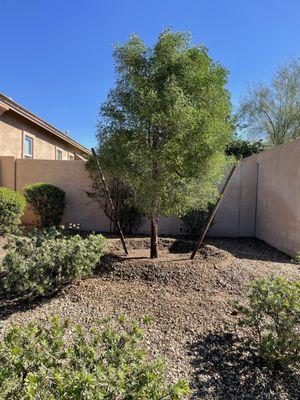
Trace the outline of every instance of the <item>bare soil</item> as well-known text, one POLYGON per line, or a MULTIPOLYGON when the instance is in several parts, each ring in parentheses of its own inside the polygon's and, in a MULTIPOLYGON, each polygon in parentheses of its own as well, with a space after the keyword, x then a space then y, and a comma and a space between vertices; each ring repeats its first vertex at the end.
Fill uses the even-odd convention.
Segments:
POLYGON ((193 262, 188 259, 193 246, 192 242, 166 238, 160 240, 160 260, 149 260, 149 240, 145 238, 132 238, 127 240, 130 255, 124 256, 119 239, 110 239, 108 253, 101 259, 96 276, 76 282, 66 288, 54 298, 35 304, 25 304, 19 299, 0 299, 0 333, 13 323, 23 324, 33 319, 44 321, 47 315, 57 314, 64 318, 69 318, 88 327, 102 316, 125 314, 129 319, 149 314, 153 321, 144 340, 152 356, 163 357, 166 361, 167 378, 171 381, 181 378, 187 378, 192 388, 191 399, 300 399, 300 376, 293 373, 273 375, 264 368, 256 366, 254 357, 245 344, 245 333, 237 327, 238 317, 232 307, 232 300, 246 301, 246 285, 255 278, 266 276, 270 274, 281 275, 291 280, 300 279, 300 268, 285 255, 258 240, 208 240, 193 262))

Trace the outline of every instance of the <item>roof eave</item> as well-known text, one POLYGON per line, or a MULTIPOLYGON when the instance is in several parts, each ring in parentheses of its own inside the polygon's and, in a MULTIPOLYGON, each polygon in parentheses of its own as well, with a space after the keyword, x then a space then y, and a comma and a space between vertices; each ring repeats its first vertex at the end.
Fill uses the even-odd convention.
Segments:
MULTIPOLYGON (((14 112, 46 130, 62 140, 70 144, 80 150, 86 154, 90 155, 92 154, 91 150, 85 147, 76 141, 70 138, 62 132, 57 129, 56 128, 29 111, 24 108, 2 94, 0 94, 0 100, 6 104, 10 110, 14 112)), ((7 109, 4 111, 8 111, 7 109)))

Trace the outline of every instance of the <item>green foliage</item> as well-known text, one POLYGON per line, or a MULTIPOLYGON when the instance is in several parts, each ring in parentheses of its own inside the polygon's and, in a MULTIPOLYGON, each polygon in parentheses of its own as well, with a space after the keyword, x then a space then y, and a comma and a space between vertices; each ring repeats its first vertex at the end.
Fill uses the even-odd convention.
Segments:
POLYGON ((127 185, 123 183, 121 179, 114 177, 109 177, 106 181, 111 198, 114 205, 114 213, 112 212, 111 207, 104 190, 102 182, 96 169, 94 160, 91 157, 86 164, 86 167, 89 172, 92 184, 92 191, 85 191, 88 197, 95 201, 112 223, 112 229, 114 233, 118 232, 116 221, 118 220, 124 233, 132 233, 141 223, 142 215, 138 208, 132 205, 131 201, 133 196, 132 192, 127 185))
POLYGON ((294 139, 300 136, 300 59, 295 59, 279 68, 270 84, 266 85, 261 84, 250 89, 242 101, 240 105, 238 114, 240 123, 245 129, 247 134, 255 138, 261 137, 267 140, 270 145, 276 146, 294 139))
POLYGON ((300 253, 297 253, 295 257, 293 258, 293 262, 296 264, 300 264, 300 253))
POLYGON ((13 233, 17 230, 18 226, 21 222, 21 217, 24 211, 26 204, 26 200, 24 196, 20 193, 14 191, 8 188, 0 187, 0 234, 9 233, 13 233))
POLYGON ((18 295, 28 294, 32 296, 46 296, 52 294, 66 284, 74 279, 92 275, 95 267, 100 258, 103 253, 105 243, 105 239, 100 235, 90 235, 86 239, 82 239, 79 235, 71 236, 65 236, 54 228, 42 231, 35 231, 30 234, 28 238, 18 237, 8 243, 7 253, 2 262, 2 271, 4 274, 1 281, 2 288, 9 293, 20 294, 18 295))
POLYGON ((221 179, 226 161, 224 151, 231 138, 231 125, 228 117, 231 111, 229 94, 226 89, 227 79, 227 71, 218 63, 212 60, 203 46, 192 46, 189 34, 166 30, 160 34, 154 47, 146 47, 140 38, 133 36, 126 42, 116 47, 114 53, 117 77, 115 88, 110 91, 107 101, 101 107, 98 136, 99 140, 99 155, 105 171, 119 178, 129 187, 133 194, 132 203, 145 214, 152 217, 174 214, 180 215, 191 209, 204 207, 217 196, 216 184, 221 179))
POLYGON ((195 238, 205 227, 213 207, 213 204, 209 204, 206 209, 202 210, 192 210, 185 214, 186 215, 181 216, 181 218, 184 224, 185 230, 185 231, 191 238, 195 238))
POLYGON ((0 397, 4 400, 25 400, 29 399, 50 400, 98 400, 133 399, 170 400, 183 399, 189 393, 188 384, 183 380, 171 385, 166 384, 164 376, 164 364, 161 360, 150 361, 141 345, 141 341, 144 335, 142 322, 137 322, 128 327, 123 317, 116 321, 103 321, 87 331, 80 326, 75 326, 67 321, 62 322, 55 316, 46 327, 31 322, 24 327, 13 326, 6 333, 0 345, 0 397))
POLYGON ((41 182, 25 186, 24 190, 26 198, 28 202, 32 207, 35 212, 41 220, 43 228, 44 227, 58 226, 61 222, 65 206, 65 192, 61 189, 53 185, 46 183, 41 182))
POLYGON ((270 369, 285 369, 289 367, 299 369, 300 367, 300 337, 299 333, 300 315, 300 281, 290 282, 280 277, 271 277, 264 279, 257 279, 250 285, 249 296, 249 306, 245 307, 238 304, 237 308, 243 315, 240 324, 252 327, 256 334, 256 339, 249 341, 256 351, 257 350, 261 358, 270 369))
POLYGON ((265 143, 261 140, 254 142, 249 141, 238 138, 236 138, 227 146, 226 150, 226 154, 229 156, 234 156, 237 160, 242 159, 261 152, 265 150, 266 150, 267 147, 265 143))

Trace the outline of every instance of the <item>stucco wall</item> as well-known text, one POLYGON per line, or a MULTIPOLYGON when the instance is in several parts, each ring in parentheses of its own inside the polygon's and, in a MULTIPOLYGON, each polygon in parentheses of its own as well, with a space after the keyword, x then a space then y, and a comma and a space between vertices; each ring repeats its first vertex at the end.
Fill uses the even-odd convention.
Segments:
POLYGON ((215 222, 210 232, 211 235, 220 236, 230 236, 237 237, 250 236, 259 238, 282 251, 292 256, 300 252, 300 138, 293 141, 245 159, 239 167, 226 193, 215 218, 215 222))
POLYGON ((256 228, 256 236, 288 254, 293 256, 300 251, 300 138, 292 142, 282 145, 272 150, 265 151, 257 157, 258 165, 258 188, 257 205, 256 228))
MULTIPOLYGON (((18 159, 15 164, 16 172, 16 190, 22 192, 25 185, 37 182, 47 182, 57 186, 65 191, 67 203, 62 223, 64 224, 73 223, 80 224, 82 229, 109 232, 110 230, 110 222, 103 212, 99 208, 96 203, 89 199, 86 194, 86 190, 91 191, 89 175, 86 170, 84 161, 29 160, 18 159)), ((179 219, 175 217, 169 218, 161 218, 159 225, 161 234, 176 234, 180 233, 181 223, 179 219)), ((38 221, 28 207, 22 220, 26 224, 36 224, 38 221)), ((141 225, 137 231, 139 233, 149 233, 149 224, 148 219, 144 218, 141 225)))
POLYGON ((7 156, 8 157, 0 157, 0 186, 2 186, 15 190, 15 159, 16 158, 7 156))
POLYGON ((56 138, 48 132, 10 110, 0 115, 0 156, 13 156, 16 158, 24 158, 24 140, 25 134, 33 139, 33 159, 49 159, 56 160, 56 148, 59 148, 62 152, 62 160, 69 160, 69 154, 79 154, 85 156, 80 150, 66 143, 58 138, 56 138))
MULTIPOLYGON (((68 224, 69 222, 81 224, 81 228, 85 230, 98 230, 109 231, 109 222, 103 213, 99 209, 96 204, 89 199, 86 194, 86 190, 91 190, 89 177, 84 165, 84 161, 77 160, 73 161, 37 160, 18 159, 16 162, 16 189, 22 192, 25 185, 38 182, 47 182, 57 186, 64 190, 66 194, 66 198, 67 202, 63 219, 63 224, 68 224)), ((32 215, 27 209, 23 221, 29 224, 34 222, 32 215)))
POLYGON ((209 233, 210 236, 244 237, 251 237, 255 236, 255 221, 256 207, 257 185, 257 177, 258 165, 255 157, 249 157, 242 162, 238 167, 233 176, 229 186, 222 200, 209 233))
MULTIPOLYGON (((87 197, 86 190, 91 191, 89 175, 85 168, 85 161, 72 161, 40 160, 17 159, 15 164, 16 172, 16 190, 22 192, 25 185, 37 182, 47 182, 55 185, 65 190, 67 202, 63 219, 63 224, 68 224, 69 222, 81 224, 81 229, 108 232, 110 231, 110 222, 105 215, 94 202, 87 197)), ((172 235, 180 233, 181 223, 179 219, 174 216, 169 218, 161 218, 159 224, 160 230, 160 234, 167 234, 172 235)), ((23 220, 24 224, 32 224, 37 223, 37 219, 27 207, 23 220)), ((141 225, 137 231, 139 233, 149 233, 149 222, 145 217, 141 225)))

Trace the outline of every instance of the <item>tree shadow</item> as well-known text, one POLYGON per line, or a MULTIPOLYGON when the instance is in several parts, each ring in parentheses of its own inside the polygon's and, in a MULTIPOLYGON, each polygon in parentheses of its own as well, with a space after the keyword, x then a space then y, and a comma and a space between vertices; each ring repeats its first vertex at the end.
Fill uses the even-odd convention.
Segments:
POLYGON ((0 293, 0 322, 8 318, 13 314, 19 312, 23 312, 33 310, 37 307, 42 305, 50 301, 51 299, 60 294, 61 290, 54 293, 50 296, 45 297, 39 296, 41 297, 33 297, 24 295, 24 296, 11 295, 3 293, 0 293))
POLYGON ((194 343, 190 346, 189 351, 194 372, 192 378, 191 386, 193 391, 192 399, 236 400, 240 399, 251 400, 258 399, 267 400, 298 399, 300 395, 300 376, 290 372, 285 374, 273 373, 264 367, 259 366, 259 361, 246 345, 244 340, 231 333, 217 333, 210 333, 205 337, 194 343))
MULTIPOLYGON (((204 241, 198 253, 205 258, 206 252, 205 245, 211 245, 217 248, 228 252, 237 258, 244 259, 248 259, 264 261, 269 261, 281 263, 291 263, 291 257, 260 240, 255 238, 219 238, 207 237, 204 241)), ((190 240, 178 239, 172 243, 169 249, 170 253, 192 253, 195 245, 195 240, 190 240)))
POLYGON ((169 248, 169 252, 172 253, 176 254, 181 253, 191 253, 193 250, 195 245, 195 241, 191 240, 185 240, 177 239, 179 240, 174 241, 169 248))
POLYGON ((255 238, 212 238, 209 237, 205 240, 205 244, 209 244, 231 253, 234 257, 242 259, 250 259, 264 261, 270 261, 280 263, 291 263, 291 257, 271 246, 259 239, 255 238))
POLYGON ((98 276, 105 275, 111 272, 114 268, 114 264, 118 262, 124 261, 125 258, 112 252, 111 252, 104 254, 101 258, 95 269, 94 273, 98 276))

